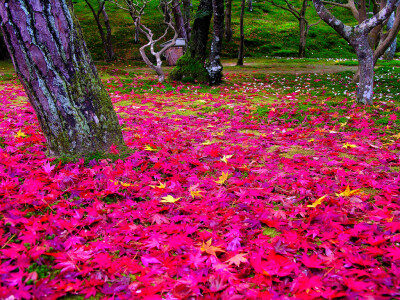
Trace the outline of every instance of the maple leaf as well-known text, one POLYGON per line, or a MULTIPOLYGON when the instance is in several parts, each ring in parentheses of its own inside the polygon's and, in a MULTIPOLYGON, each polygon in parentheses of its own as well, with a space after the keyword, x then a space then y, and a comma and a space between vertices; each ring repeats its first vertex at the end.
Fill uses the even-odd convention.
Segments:
POLYGON ((346 141, 345 145, 344 143, 342 147, 347 149, 348 148, 356 148, 357 146, 353 144, 347 143, 346 141))
POLYGON ((150 185, 150 187, 154 188, 158 188, 162 189, 166 188, 166 184, 162 183, 159 181, 159 185, 157 186, 150 185))
POLYGON ((214 256, 218 256, 216 254, 216 252, 225 252, 224 250, 219 247, 216 247, 211 245, 212 241, 212 238, 210 238, 207 242, 202 244, 201 249, 202 252, 205 252, 214 256))
POLYGON ((205 191, 195 191, 191 190, 190 193, 193 199, 196 197, 202 198, 204 196, 200 194, 204 192, 205 191))
POLYGON ((26 137, 27 135, 21 131, 21 129, 16 133, 18 134, 14 135, 15 138, 26 137))
POLYGON ((110 146, 109 152, 112 154, 118 155, 120 152, 117 148, 117 146, 113 144, 113 145, 110 146))
POLYGON ((159 150, 156 148, 151 147, 153 146, 147 145, 143 148, 148 151, 156 152, 159 150))
POLYGON ((354 195, 360 194, 361 192, 361 190, 360 189, 350 190, 349 185, 348 185, 344 191, 338 194, 336 194, 337 197, 341 196, 348 197, 354 195))
POLYGON ((209 145, 214 144, 214 143, 208 140, 204 142, 203 141, 202 145, 209 145))
POLYGON ((248 253, 239 253, 234 256, 226 261, 229 265, 234 264, 238 267, 239 267, 240 263, 244 263, 248 261, 244 256, 248 255, 246 254, 248 253))
POLYGON ((391 247, 393 248, 389 248, 385 249, 390 253, 386 254, 391 257, 393 257, 394 260, 400 260, 400 247, 391 247))
POLYGON ((42 167, 45 173, 50 174, 51 172, 55 167, 56 166, 51 166, 49 162, 47 162, 43 164, 42 167))
POLYGON ((224 173, 223 171, 222 174, 219 178, 219 180, 215 181, 216 183, 221 184, 221 185, 225 183, 225 182, 228 178, 229 174, 230 176, 229 172, 224 173))
POLYGON ((314 138, 312 138, 307 141, 309 142, 314 142, 314 138))
POLYGON ((234 155, 224 155, 223 158, 219 159, 222 161, 226 163, 228 162, 228 158, 229 159, 234 155))
POLYGON ((318 199, 313 203, 311 205, 307 205, 307 207, 310 207, 315 208, 319 205, 322 204, 323 199, 324 199, 328 196, 326 195, 323 196, 318 199))
POLYGON ((183 197, 175 198, 173 196, 169 195, 165 197, 162 197, 162 199, 164 199, 159 202, 168 203, 174 203, 178 201, 178 200, 182 198, 183 197))

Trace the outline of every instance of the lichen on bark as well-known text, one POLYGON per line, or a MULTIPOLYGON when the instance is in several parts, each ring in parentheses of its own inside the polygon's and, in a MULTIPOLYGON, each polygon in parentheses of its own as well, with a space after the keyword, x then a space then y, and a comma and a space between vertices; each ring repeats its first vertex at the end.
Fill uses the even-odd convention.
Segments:
POLYGON ((0 1, 0 12, 2 20, 1 28, 18 76, 28 95, 29 100, 36 112, 40 124, 47 141, 49 155, 54 156, 82 155, 97 151, 104 152, 108 151, 111 145, 123 146, 124 144, 117 116, 112 106, 111 100, 100 80, 96 69, 85 44, 78 20, 74 14, 71 0, 52 0, 40 2, 33 0, 0 1))

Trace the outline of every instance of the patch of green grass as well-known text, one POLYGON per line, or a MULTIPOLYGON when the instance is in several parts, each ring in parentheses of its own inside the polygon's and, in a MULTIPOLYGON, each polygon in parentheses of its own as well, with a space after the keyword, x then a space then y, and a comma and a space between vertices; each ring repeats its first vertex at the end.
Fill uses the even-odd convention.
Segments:
POLYGON ((263 235, 269 236, 271 237, 275 237, 279 235, 281 233, 279 232, 274 228, 267 227, 263 229, 263 235))

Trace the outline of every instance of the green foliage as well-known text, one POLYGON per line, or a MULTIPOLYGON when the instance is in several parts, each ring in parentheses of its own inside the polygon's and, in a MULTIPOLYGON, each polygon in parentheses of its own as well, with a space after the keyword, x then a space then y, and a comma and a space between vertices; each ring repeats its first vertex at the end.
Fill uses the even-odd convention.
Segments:
POLYGON ((189 53, 184 54, 177 62, 176 66, 169 75, 169 78, 172 80, 188 82, 192 82, 196 81, 205 83, 209 81, 209 75, 202 62, 197 59, 191 57, 189 53))

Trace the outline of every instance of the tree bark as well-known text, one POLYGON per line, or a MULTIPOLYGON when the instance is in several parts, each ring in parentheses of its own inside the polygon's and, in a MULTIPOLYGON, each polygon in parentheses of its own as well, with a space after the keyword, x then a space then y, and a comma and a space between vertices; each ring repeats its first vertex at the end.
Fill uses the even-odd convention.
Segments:
POLYGON ((206 53, 209 30, 213 11, 212 4, 212 0, 201 0, 198 8, 195 20, 194 20, 189 47, 190 54, 192 58, 198 58, 204 61, 206 57, 206 53))
POLYGON ((306 41, 308 33, 308 26, 307 22, 304 18, 300 18, 299 21, 300 38, 299 43, 299 56, 300 58, 304 58, 305 56, 306 45, 306 41))
POLYGON ((106 53, 106 60, 109 62, 114 60, 115 58, 115 53, 113 49, 112 40, 112 33, 111 26, 109 20, 108 14, 107 14, 105 6, 104 6, 102 10, 102 13, 104 18, 104 22, 106 30, 106 49, 105 47, 106 53))
POLYGON ((175 24, 175 29, 177 30, 178 34, 178 38, 183 38, 186 42, 187 44, 188 40, 188 37, 186 31, 185 24, 181 10, 180 5, 180 1, 178 0, 173 0, 172 5, 172 12, 174 16, 175 24))
POLYGON ((210 55, 210 62, 207 68, 209 74, 210 80, 210 85, 217 85, 221 83, 222 79, 222 73, 223 67, 221 63, 220 59, 222 48, 222 42, 224 30, 224 0, 212 0, 213 14, 214 14, 213 21, 213 38, 211 46, 210 55))
POLYGON ((39 122, 47 141, 49 155, 53 156, 72 155, 79 155, 99 151, 108 151, 111 145, 123 146, 124 143, 117 116, 113 108, 110 97, 104 88, 98 76, 97 71, 89 54, 77 19, 73 12, 72 2, 64 0, 50 0, 46 1, 26 0, 0 0, 0 13, 3 21, 1 28, 17 74, 28 95, 29 100, 36 112, 39 122))
POLYGON ((253 10, 253 0, 248 0, 248 9, 251 13, 253 10))
POLYGON ((359 35, 353 39, 352 39, 351 43, 356 53, 358 59, 359 65, 359 82, 357 92, 357 102, 368 105, 372 105, 373 101, 373 94, 374 72, 374 65, 373 52, 369 44, 368 39, 368 33, 364 33, 363 35, 359 35))
MULTIPOLYGON (((384 59, 387 60, 393 60, 396 51, 397 43, 397 38, 394 39, 394 40, 385 52, 384 55, 384 59)), ((393 26, 395 21, 395 13, 393 12, 389 18, 387 24, 387 28, 388 30, 392 29, 393 26)))
POLYGON ((244 16, 245 4, 245 0, 242 0, 241 3, 240 25, 240 38, 239 51, 237 65, 239 66, 243 66, 244 54, 244 16))
POLYGON ((225 12, 225 39, 227 42, 231 42, 232 40, 232 33, 233 35, 232 28, 231 18, 232 10, 232 0, 226 0, 225 5, 226 3, 225 12))
POLYGON ((190 40, 191 32, 190 22, 191 20, 191 10, 192 4, 191 0, 182 0, 183 4, 183 16, 185 24, 185 29, 187 36, 188 41, 190 40))

